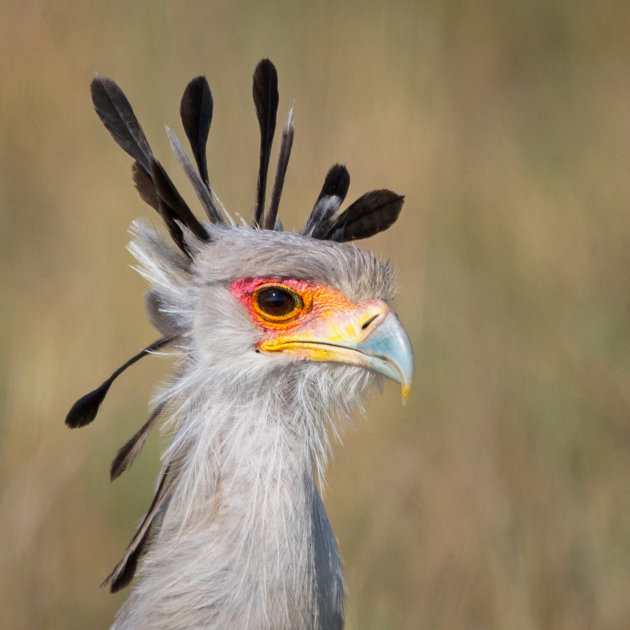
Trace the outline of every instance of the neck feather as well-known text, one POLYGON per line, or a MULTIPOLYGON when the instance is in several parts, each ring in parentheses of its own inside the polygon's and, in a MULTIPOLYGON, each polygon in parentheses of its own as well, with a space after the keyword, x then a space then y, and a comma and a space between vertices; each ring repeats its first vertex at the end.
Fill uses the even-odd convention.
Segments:
POLYGON ((324 467, 328 448, 325 418, 312 416, 319 402, 310 384, 308 369, 299 381, 283 382, 282 373, 223 381, 211 370, 204 373, 205 388, 189 373, 181 375, 165 396, 182 402, 167 426, 175 435, 164 459, 174 463, 177 477, 174 492, 144 563, 139 584, 119 614, 118 627, 150 627, 337 628, 343 626, 343 584, 335 540, 317 490, 314 471, 324 467))

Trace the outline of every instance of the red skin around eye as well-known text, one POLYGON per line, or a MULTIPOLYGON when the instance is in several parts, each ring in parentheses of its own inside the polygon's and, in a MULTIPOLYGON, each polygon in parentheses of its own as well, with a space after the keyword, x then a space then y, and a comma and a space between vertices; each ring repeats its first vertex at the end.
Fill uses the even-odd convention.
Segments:
POLYGON ((299 280, 288 278, 272 277, 270 278, 247 278, 233 282, 230 288, 230 292, 236 297, 242 300, 244 296, 251 296, 260 286, 265 284, 272 285, 276 284, 289 287, 301 295, 306 289, 315 289, 320 286, 303 280, 299 280))
POLYGON ((325 286, 298 279, 270 277, 272 278, 247 278, 233 282, 230 288, 232 295, 239 299, 248 311, 253 321, 271 335, 276 334, 280 331, 289 331, 303 326, 312 320, 321 316, 325 317, 327 313, 357 308, 337 291, 325 286), (275 322, 264 320, 254 308, 252 304, 252 296, 262 285, 273 285, 284 286, 294 291, 301 296, 304 306, 294 317, 285 321, 275 322))

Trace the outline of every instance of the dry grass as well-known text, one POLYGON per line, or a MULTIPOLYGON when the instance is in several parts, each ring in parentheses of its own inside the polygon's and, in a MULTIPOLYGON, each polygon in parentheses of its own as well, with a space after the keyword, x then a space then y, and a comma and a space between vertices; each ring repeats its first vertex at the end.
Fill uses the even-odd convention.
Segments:
POLYGON ((155 363, 137 367, 115 386, 95 426, 71 434, 62 423, 71 402, 154 336, 143 317, 142 282, 127 267, 125 228, 133 217, 148 214, 129 182, 129 162, 107 135, 92 110, 87 87, 95 71, 115 78, 127 91, 159 156, 174 170, 161 124, 177 125, 178 100, 187 79, 205 72, 214 88, 216 113, 209 158, 212 177, 225 204, 248 215, 254 196, 257 130, 250 94, 250 76, 257 59, 269 55, 279 67, 283 112, 295 101, 298 130, 282 213, 289 227, 297 227, 305 216, 332 161, 345 160, 353 177, 351 196, 384 185, 408 195, 404 214, 395 228, 365 245, 395 261, 403 283, 397 310, 414 338, 418 377, 409 405, 401 411, 395 386, 369 400, 369 415, 348 432, 329 475, 327 503, 344 555, 349 588, 348 629, 623 629, 630 618, 630 388, 630 177, 629 8, 621 1, 498 2, 301 3, 127 2, 89 3, 4 0, 0 24, 0 263, 3 281, 0 348, 0 626, 8 629, 105 627, 126 594, 113 597, 97 587, 123 549, 149 499, 160 448, 156 438, 128 476, 110 487, 107 476, 109 458, 144 418, 151 385, 168 368, 155 363))

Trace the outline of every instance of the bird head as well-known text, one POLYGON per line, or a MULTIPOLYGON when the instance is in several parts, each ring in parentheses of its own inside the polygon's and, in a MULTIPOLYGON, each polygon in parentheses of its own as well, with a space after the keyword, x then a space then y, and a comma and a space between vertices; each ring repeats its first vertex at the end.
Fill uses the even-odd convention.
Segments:
MULTIPOLYGON (((141 197, 161 214, 175 248, 144 222, 135 222, 130 250, 139 262, 138 268, 153 287, 145 294, 149 321, 164 335, 160 343, 172 343, 190 360, 209 369, 219 367, 235 381, 249 374, 277 374, 286 383, 295 382, 295 375, 307 371, 323 378, 325 373, 341 398, 348 373, 358 380, 377 373, 401 384, 404 401, 408 397, 413 375, 413 355, 408 336, 390 305, 396 286, 391 266, 367 251, 345 242, 375 235, 395 223, 403 204, 403 197, 385 188, 368 192, 340 212, 351 179, 344 165, 335 164, 329 171, 308 219, 300 234, 285 232, 278 218, 278 207, 294 134, 292 110, 283 131, 270 206, 265 209, 265 189, 278 102, 277 74, 270 60, 262 60, 254 73, 254 98, 261 131, 260 163, 253 225, 238 225, 217 202, 208 179, 205 150, 213 109, 211 92, 204 76, 193 79, 185 90, 181 106, 182 121, 197 165, 196 171, 174 133, 167 129, 173 150, 186 172, 209 218, 204 224, 195 217, 152 152, 133 111, 121 89, 111 80, 99 77, 92 82, 92 97, 98 114, 119 145, 134 158, 133 178, 141 197)), ((117 371, 105 384, 79 401, 66 420, 70 426, 80 426, 92 420, 117 371)))
POLYGON ((216 363, 226 357, 234 358, 237 348, 242 360, 263 369, 295 368, 296 364, 311 362, 326 364, 325 369, 336 363, 369 370, 399 382, 406 401, 413 376, 413 356, 408 336, 390 305, 395 285, 392 268, 368 252, 351 245, 318 240, 290 233, 241 227, 215 231, 211 244, 202 245, 196 256, 195 272, 200 290, 197 316, 193 325, 197 333, 198 345, 210 362, 216 363), (227 322, 225 331, 221 322, 227 322))

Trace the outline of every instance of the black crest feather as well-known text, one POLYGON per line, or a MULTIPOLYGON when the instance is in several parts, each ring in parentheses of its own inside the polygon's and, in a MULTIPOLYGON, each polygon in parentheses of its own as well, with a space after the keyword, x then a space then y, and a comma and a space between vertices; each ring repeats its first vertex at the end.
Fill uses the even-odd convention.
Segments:
POLYGON ((330 229, 330 219, 336 213, 347 194, 350 183, 350 176, 348 171, 344 165, 340 164, 335 164, 329 169, 315 205, 302 231, 302 235, 309 236, 320 239, 324 238, 330 229))
POLYGON ((337 163, 330 168, 327 174, 323 185, 319 195, 319 199, 325 196, 335 196, 340 197, 342 203, 347 194, 350 183, 350 175, 345 165, 337 163))
POLYGON ((110 377, 96 389, 86 394, 76 401, 68 413, 65 422, 68 427, 72 428, 76 428, 84 426, 92 422, 96 416, 102 402, 107 394, 114 379, 110 377))
POLYGON ((176 215, 171 209, 167 207, 158 195, 152 176, 137 162, 134 162, 132 169, 132 176, 135 186, 143 201, 156 210, 160 215, 165 223, 171 237, 180 250, 191 260, 192 258, 184 239, 183 233, 181 228, 175 219, 176 215))
POLYGON ((151 505, 126 551, 123 557, 101 584, 103 586, 110 585, 110 592, 115 593, 129 584, 133 578, 139 560, 142 556, 150 536, 152 527, 156 518, 170 497, 171 492, 176 475, 170 473, 171 465, 169 464, 162 475, 159 485, 151 505))
POLYGON ((149 160, 152 154, 149 144, 128 100, 123 92, 113 80, 103 77, 96 77, 91 84, 91 91, 93 103, 96 111, 102 121, 120 147, 141 164, 146 171, 150 171, 149 160))
POLYGON ((160 198, 168 208, 172 209, 175 214, 177 219, 189 229, 199 239, 203 241, 209 241, 209 235, 202 225, 194 215, 184 200, 179 193, 168 175, 162 166, 153 156, 150 161, 151 173, 157 193, 160 198))
POLYGON ((204 76, 199 76, 189 82, 182 97, 180 108, 180 113, 183 126, 191 147, 201 177, 206 186, 210 188, 206 156, 206 146, 213 115, 213 100, 209 84, 204 76))
POLYGON ((404 201, 404 197, 386 189, 381 189, 365 193, 336 218, 331 221, 329 229, 325 235, 319 238, 336 241, 350 241, 370 237, 390 227, 398 217, 404 201))
POLYGON ((293 115, 293 109, 291 109, 285 126, 283 129, 280 149, 271 200, 268 212, 265 218, 264 225, 265 229, 273 230, 276 225, 277 216, 286 173, 290 157, 295 131, 295 127, 293 115))
POLYGON ((187 176, 204 208, 209 219, 213 223, 218 223, 223 222, 214 203, 211 191, 206 182, 203 181, 193 165, 178 139, 170 129, 166 126, 166 132, 170 142, 172 150, 187 176))
POLYGON ((157 406, 143 426, 137 431, 127 443, 120 448, 110 467, 110 480, 113 481, 129 468, 142 449, 151 430, 160 416, 165 406, 165 402, 157 406))
MULTIPOLYGON (((152 167, 152 163, 156 161, 145 135, 125 94, 113 80, 103 77, 96 77, 91 84, 92 100, 98 115, 119 146, 135 159, 133 175, 134 182, 143 200, 157 210, 164 220, 175 243, 190 258, 181 229, 176 223, 175 219, 179 219, 198 236, 199 230, 186 222, 196 223, 201 227, 190 211, 182 217, 167 199, 180 198, 176 190, 165 198, 157 189, 152 167)), ((163 191, 170 188, 174 190, 174 186, 166 175, 167 182, 161 181, 163 191)))
POLYGON ((277 71, 270 59, 262 59, 256 67, 253 78, 253 96, 260 128, 261 139, 260 150, 260 157, 256 203, 254 217, 254 226, 261 226, 263 218, 265 199, 267 176, 271 150, 276 124, 276 119, 279 100, 277 71))
POLYGON ((129 367, 148 354, 155 351, 174 340, 171 338, 162 338, 151 344, 134 356, 113 372, 111 376, 106 380, 97 388, 77 400, 68 413, 65 422, 68 427, 72 428, 76 428, 84 426, 92 422, 98 413, 99 408, 105 397, 111 385, 116 378, 129 367))
POLYGON ((176 220, 175 214, 172 209, 165 204, 162 199, 157 197, 158 212, 164 221, 171 237, 180 250, 186 255, 189 260, 192 260, 192 255, 189 250, 189 248, 185 241, 183 232, 176 220))
POLYGON ((159 212, 159 200, 155 186, 152 178, 148 171, 147 172, 137 160, 132 166, 132 178, 135 186, 142 200, 157 211, 159 212))

